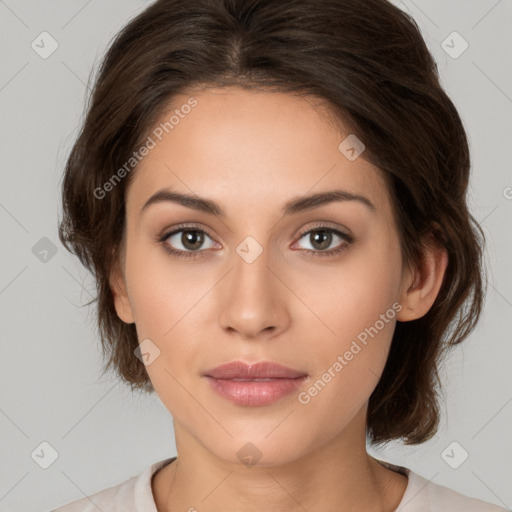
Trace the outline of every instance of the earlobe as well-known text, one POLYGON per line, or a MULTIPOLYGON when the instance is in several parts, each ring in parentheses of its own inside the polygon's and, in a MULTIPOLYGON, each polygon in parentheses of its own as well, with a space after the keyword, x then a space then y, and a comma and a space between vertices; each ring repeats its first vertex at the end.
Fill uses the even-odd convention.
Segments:
POLYGON ((118 317, 124 322, 128 324, 134 323, 134 318, 127 291, 126 283, 123 274, 117 264, 109 281, 113 296, 116 310, 118 317))
POLYGON ((415 270, 411 279, 410 274, 403 284, 403 290, 401 294, 400 301, 402 309, 397 316, 397 321, 408 321, 420 318, 428 312, 435 300, 440 290, 448 263, 448 255, 445 247, 435 246, 425 247, 422 260, 415 270))

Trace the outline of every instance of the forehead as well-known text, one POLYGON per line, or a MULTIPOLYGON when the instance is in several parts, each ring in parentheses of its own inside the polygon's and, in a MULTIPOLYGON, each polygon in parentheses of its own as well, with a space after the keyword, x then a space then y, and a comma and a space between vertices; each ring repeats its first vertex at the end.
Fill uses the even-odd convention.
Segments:
POLYGON ((232 212, 251 203, 255 209, 258 204, 269 207, 274 203, 280 205, 291 197, 337 188, 364 195, 382 207, 387 200, 385 185, 380 170, 362 158, 350 161, 337 147, 350 134, 334 117, 325 105, 316 99, 277 92, 266 92, 231 87, 195 91, 175 96, 162 112, 160 118, 150 133, 155 146, 138 165, 127 195, 127 207, 140 209, 151 194, 166 186, 185 192, 211 198, 222 204, 230 203, 232 212))

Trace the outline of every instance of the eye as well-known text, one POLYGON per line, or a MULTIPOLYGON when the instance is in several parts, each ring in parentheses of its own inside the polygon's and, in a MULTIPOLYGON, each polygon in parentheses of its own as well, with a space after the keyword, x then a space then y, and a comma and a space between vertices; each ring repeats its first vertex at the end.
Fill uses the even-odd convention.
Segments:
POLYGON ((326 256, 336 254, 346 249, 353 241, 353 237, 339 230, 326 226, 318 226, 301 234, 300 239, 305 238, 312 248, 313 249, 306 248, 305 250, 313 253, 313 255, 326 256), (334 242, 336 242, 336 238, 342 239, 342 243, 338 243, 334 248, 329 249, 334 242))
MULTIPOLYGON (((219 246, 204 230, 196 226, 185 226, 181 225, 158 238, 158 242, 162 243, 167 253, 177 257, 195 258, 204 256, 207 252, 206 249, 210 249, 219 246), (208 238, 211 242, 209 246, 204 247, 205 242, 208 238)), ((302 248, 308 253, 315 256, 327 256, 339 253, 347 248, 353 241, 353 237, 350 235, 332 227, 320 225, 301 234, 299 240, 305 238, 313 248, 302 248), (336 242, 336 238, 341 239, 342 242, 330 249, 331 245, 336 242)))
POLYGON ((178 226, 176 229, 163 235, 159 240, 163 245, 166 251, 170 254, 180 257, 196 257, 202 255, 202 249, 208 249, 214 247, 216 243, 211 238, 205 231, 195 226, 178 226), (209 239, 212 243, 210 246, 204 247, 205 239, 209 239))

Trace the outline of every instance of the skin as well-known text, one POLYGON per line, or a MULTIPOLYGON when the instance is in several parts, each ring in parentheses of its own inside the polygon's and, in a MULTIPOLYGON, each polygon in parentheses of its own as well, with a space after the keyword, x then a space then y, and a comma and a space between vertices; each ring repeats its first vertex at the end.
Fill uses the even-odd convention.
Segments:
MULTIPOLYGON (((421 263, 409 271, 403 264, 392 206, 380 170, 361 157, 350 162, 337 147, 348 134, 339 130, 318 102, 284 93, 249 91, 234 87, 191 91, 198 104, 140 163, 126 194, 127 225, 121 261, 111 280, 118 316, 126 323, 135 323, 139 341, 149 338, 160 350, 160 355, 146 368, 156 392, 173 417, 178 460, 157 472, 151 484, 158 511, 183 510, 214 511, 395 510, 407 487, 407 477, 382 467, 366 452, 365 427, 368 401, 383 371, 396 321, 410 321, 426 314, 439 291, 447 264, 446 252, 427 248, 421 263), (314 383, 345 352, 360 333, 373 324, 396 302, 403 307, 355 357, 307 404, 300 403, 295 392, 270 405, 254 407, 236 405, 215 394, 201 374, 207 369, 232 360, 255 361, 270 360, 307 373, 314 383), (358 201, 333 202, 289 216, 281 215, 282 204, 293 198, 340 188, 367 197, 375 206, 375 212, 358 201), (222 219, 169 201, 151 205, 141 216, 140 209, 152 194, 165 187, 214 200, 227 214, 222 219), (320 223, 353 235, 354 241, 338 254, 325 257, 309 231, 320 223), (177 258, 165 252, 165 245, 193 254, 194 246, 183 245, 182 232, 160 243, 157 238, 182 222, 206 232, 197 258, 177 258), (235 250, 248 235, 256 239, 264 252, 248 264, 235 250), (262 454, 255 466, 243 465, 236 453, 250 441, 262 454)), ((328 250, 347 243, 333 233, 328 250)), ((174 97, 173 109, 185 104, 190 95, 174 97)), ((307 390, 311 384, 307 381, 298 391, 307 390)))

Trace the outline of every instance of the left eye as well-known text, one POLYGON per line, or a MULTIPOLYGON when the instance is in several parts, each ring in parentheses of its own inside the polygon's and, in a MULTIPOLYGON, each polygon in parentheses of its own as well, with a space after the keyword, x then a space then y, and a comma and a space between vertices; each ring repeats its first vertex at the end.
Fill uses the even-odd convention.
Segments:
POLYGON ((301 236, 301 240, 304 238, 309 241, 312 248, 306 248, 306 250, 312 250, 315 252, 327 253, 327 254, 339 251, 349 245, 353 238, 349 235, 333 228, 323 227, 318 227, 308 231, 301 236), (330 247, 336 237, 342 240, 344 243, 338 243, 334 249, 330 247))

